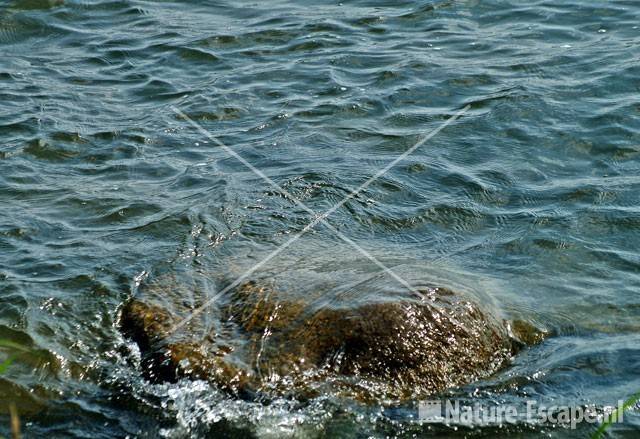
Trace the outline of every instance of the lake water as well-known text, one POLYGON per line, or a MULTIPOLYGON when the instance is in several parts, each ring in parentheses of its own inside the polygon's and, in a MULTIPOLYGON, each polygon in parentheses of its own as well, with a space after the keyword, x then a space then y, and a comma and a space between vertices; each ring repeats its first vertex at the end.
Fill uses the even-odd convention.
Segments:
MULTIPOLYGON (((0 376, 0 432, 9 436, 8 404, 15 403, 27 437, 125 437, 252 436, 345 437, 435 435, 586 437, 597 428, 583 423, 575 430, 528 422, 472 429, 418 422, 415 404, 375 407, 321 398, 300 405, 286 399, 268 404, 231 399, 205 383, 150 384, 144 380, 116 324, 118 307, 150 272, 174 270, 201 278, 204 273, 241 273, 302 229, 315 218, 173 112, 176 107, 314 211, 323 213, 468 104, 468 111, 327 217, 337 230, 398 273, 411 277, 423 268, 446 282, 483 291, 510 318, 522 318, 554 334, 515 358, 511 366, 489 379, 447 393, 461 400, 523 406, 527 400, 604 409, 640 390, 640 2, 628 0, 579 2, 369 0, 317 3, 302 0, 269 2, 90 0, 1 0, 0 5, 0 340, 0 361, 14 355, 16 359, 0 376)), ((321 223, 271 262, 293 285, 319 264, 350 288, 349 271, 367 273, 369 285, 402 287, 321 223)), ((630 437, 640 434, 640 412, 636 405, 609 434, 630 437)))

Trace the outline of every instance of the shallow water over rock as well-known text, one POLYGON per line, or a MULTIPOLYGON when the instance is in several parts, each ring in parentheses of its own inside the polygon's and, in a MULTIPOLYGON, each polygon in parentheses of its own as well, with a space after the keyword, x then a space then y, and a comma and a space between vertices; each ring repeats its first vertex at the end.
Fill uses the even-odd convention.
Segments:
MULTIPOLYGON (((151 382, 174 382, 180 378, 203 379, 236 397, 266 402, 278 398, 290 398, 304 401, 321 396, 350 399, 371 405, 419 400, 489 376, 508 365, 512 357, 525 346, 542 340, 544 332, 523 321, 508 321, 495 309, 481 305, 470 296, 440 287, 426 286, 383 294, 370 287, 363 273, 348 298, 341 297, 327 300, 331 291, 345 286, 335 280, 332 288, 325 287, 310 294, 309 288, 314 282, 311 272, 296 280, 308 286, 285 292, 274 280, 301 274, 286 271, 277 276, 271 275, 243 283, 234 288, 224 287, 212 296, 188 286, 173 275, 164 275, 152 280, 122 307, 119 325, 125 336, 134 341, 142 356, 141 371, 151 382)), ((358 278, 355 263, 347 264, 351 281, 358 278)))

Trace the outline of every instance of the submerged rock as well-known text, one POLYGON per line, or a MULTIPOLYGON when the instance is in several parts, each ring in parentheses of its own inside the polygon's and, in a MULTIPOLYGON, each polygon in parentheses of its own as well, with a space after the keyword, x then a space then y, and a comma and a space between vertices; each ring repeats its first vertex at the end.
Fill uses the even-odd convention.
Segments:
POLYGON ((447 289, 431 288, 420 290, 420 297, 407 297, 346 307, 315 307, 310 304, 281 297, 273 288, 252 281, 238 287, 217 307, 215 322, 209 325, 193 324, 175 327, 184 318, 159 305, 133 298, 123 306, 120 321, 122 332, 137 343, 142 354, 145 373, 150 379, 171 381, 183 377, 207 380, 232 393, 247 397, 291 396, 301 398, 328 393, 346 396, 366 401, 384 399, 398 400, 422 397, 488 376, 505 366, 513 355, 527 342, 540 341, 541 333, 523 322, 512 325, 484 310, 476 303, 447 289))

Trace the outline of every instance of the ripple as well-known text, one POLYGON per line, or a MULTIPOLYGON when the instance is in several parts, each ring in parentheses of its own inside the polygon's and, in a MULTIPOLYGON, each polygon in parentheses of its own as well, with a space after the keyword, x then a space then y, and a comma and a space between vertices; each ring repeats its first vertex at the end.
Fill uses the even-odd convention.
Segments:
POLYGON ((77 157, 78 153, 74 151, 70 151, 50 144, 46 141, 42 139, 35 139, 30 142, 27 145, 23 150, 24 152, 33 156, 38 159, 59 162, 76 157, 77 157))

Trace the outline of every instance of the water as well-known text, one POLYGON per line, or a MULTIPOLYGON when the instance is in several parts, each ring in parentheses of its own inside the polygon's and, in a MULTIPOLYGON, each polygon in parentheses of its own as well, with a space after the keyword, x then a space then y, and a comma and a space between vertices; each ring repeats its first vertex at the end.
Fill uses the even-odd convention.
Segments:
MULTIPOLYGON (((8 403, 15 402, 26 434, 33 437, 275 436, 450 435, 587 437, 596 427, 582 424, 576 431, 523 423, 470 430, 416 422, 414 406, 372 407, 320 398, 304 404, 284 400, 268 405, 230 399, 204 383, 146 384, 115 324, 118 308, 145 275, 163 269, 192 273, 239 273, 305 227, 313 217, 171 111, 178 108, 316 212, 324 212, 467 104, 469 111, 331 215, 328 220, 343 234, 400 272, 418 263, 449 280, 484 291, 510 317, 524 318, 556 334, 516 358, 512 366, 489 379, 450 392, 461 399, 522 405, 529 397, 544 403, 591 404, 601 409, 640 390, 640 174, 640 3, 633 1, 554 2, 438 1, 350 1, 315 4, 301 0, 246 4, 215 1, 4 0, 0 7, 0 337, 24 348, 2 348, 2 359, 21 353, 0 378, 1 430, 9 435, 8 403)), ((328 261, 366 271, 383 286, 394 283, 321 224, 273 262, 287 278, 328 261)), ((636 406, 610 434, 630 437, 640 432, 640 415, 636 406)))

